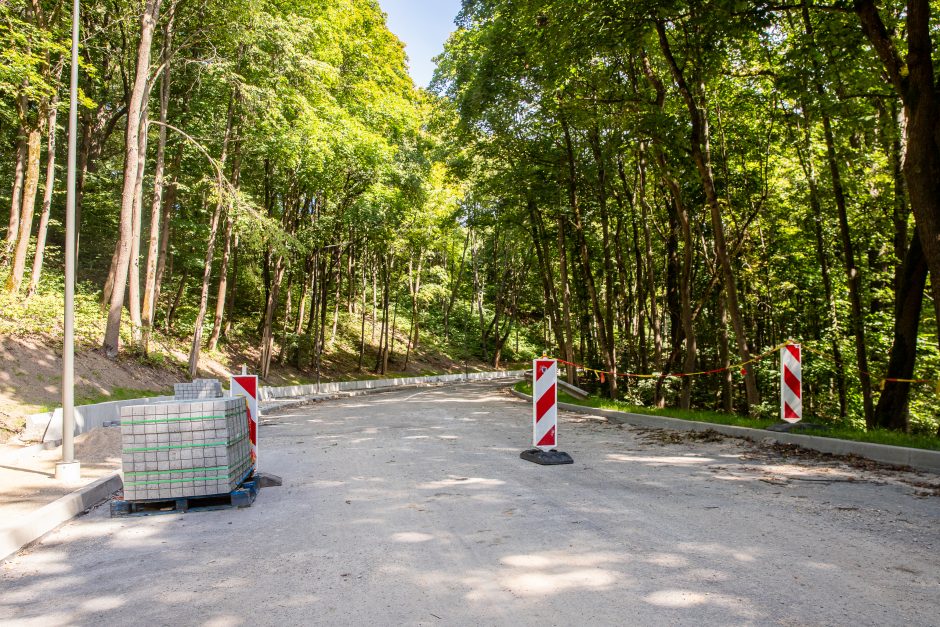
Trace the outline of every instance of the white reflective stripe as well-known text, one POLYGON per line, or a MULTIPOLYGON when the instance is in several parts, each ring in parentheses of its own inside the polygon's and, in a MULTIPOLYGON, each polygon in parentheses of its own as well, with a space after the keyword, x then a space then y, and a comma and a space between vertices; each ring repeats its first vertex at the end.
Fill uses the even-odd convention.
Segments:
POLYGON ((801 360, 792 354, 792 353, 786 346, 782 350, 782 364, 791 371, 797 378, 801 378, 801 360))
MULTIPOLYGON (((536 446, 549 431, 557 425, 557 406, 554 406, 548 410, 542 419, 535 424, 535 433, 533 445, 536 446)), ((557 430, 556 428, 555 439, 557 443, 557 430)))
POLYGON ((781 418, 788 422, 798 422, 802 417, 802 375, 801 358, 802 354, 800 345, 792 345, 792 347, 785 346, 781 350, 781 418), (795 381, 799 392, 793 390, 787 382, 788 372, 795 381), (786 409, 788 406, 796 417, 788 417, 786 409), (790 348, 795 349, 795 356, 790 348))
POLYGON ((533 446, 545 449, 550 449, 557 445, 557 362, 553 360, 537 360, 533 360, 533 446), (545 395, 550 395, 550 405, 540 419, 538 415, 539 400, 543 400, 543 406, 549 399, 544 399, 545 395), (538 444, 554 427, 554 441, 547 445, 538 444), (538 375, 541 369, 541 376, 538 375))
MULTIPOLYGON (((536 374, 535 369, 540 367, 539 360, 536 360, 533 365, 533 378, 534 382, 533 386, 535 399, 539 398, 550 389, 557 379, 557 362, 552 361, 539 378, 536 374)), ((543 360, 541 367, 545 367, 545 363, 543 360)))

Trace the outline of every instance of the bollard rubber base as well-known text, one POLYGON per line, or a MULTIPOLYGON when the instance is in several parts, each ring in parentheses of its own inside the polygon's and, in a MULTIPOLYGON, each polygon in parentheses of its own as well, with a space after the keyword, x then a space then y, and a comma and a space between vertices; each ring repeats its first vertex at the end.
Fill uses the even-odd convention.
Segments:
POLYGON ((552 449, 548 451, 535 448, 523 451, 520 455, 521 459, 541 465, 552 465, 573 464, 573 460, 569 454, 552 449))

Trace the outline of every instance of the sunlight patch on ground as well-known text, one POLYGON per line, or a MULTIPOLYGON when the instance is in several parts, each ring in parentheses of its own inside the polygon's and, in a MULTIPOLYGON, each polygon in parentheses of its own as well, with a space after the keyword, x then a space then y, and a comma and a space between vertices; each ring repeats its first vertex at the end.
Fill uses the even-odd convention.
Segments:
POLYGON ((587 589, 594 590, 607 588, 617 583, 620 577, 620 573, 615 571, 600 569, 582 569, 559 573, 527 573, 502 577, 500 582, 515 593, 527 596, 542 596, 574 589, 587 589))
POLYGON ((121 597, 115 596, 101 596, 89 599, 84 602, 80 606, 82 610, 90 612, 99 612, 117 609, 126 603, 121 597))
POLYGON ((241 617, 229 615, 214 617, 202 624, 206 627, 236 627, 245 624, 245 619, 241 617))
POLYGON ((392 535, 393 541, 403 543, 423 543, 434 539, 434 536, 425 533, 415 532, 400 532, 392 535))
POLYGON ((649 594, 643 599, 648 603, 657 607, 673 609, 691 609, 706 605, 721 607, 735 612, 743 618, 753 620, 762 616, 753 610, 743 598, 736 598, 731 596, 706 592, 699 592, 681 589, 664 589, 649 594))
POLYGON ((709 600, 705 594, 686 590, 660 590, 649 595, 644 599, 649 603, 660 607, 673 608, 689 608, 706 603, 709 600))
POLYGON ((421 489, 435 489, 458 486, 467 486, 471 485, 478 486, 488 486, 492 487, 505 485, 505 482, 501 480, 476 477, 460 477, 452 475, 447 479, 425 483, 418 486, 421 489))
POLYGON ((688 559, 680 555, 664 553, 657 554, 653 554, 642 560, 647 563, 667 568, 683 568, 689 565, 688 559))
POLYGON ((613 461, 632 463, 633 462, 672 465, 686 465, 705 464, 714 462, 715 460, 711 458, 699 457, 683 457, 679 456, 659 457, 652 457, 634 456, 619 454, 607 454, 606 458, 613 461))
POLYGON ((679 543, 676 548, 690 553, 702 555, 713 555, 717 556, 730 557, 740 562, 755 562, 755 552, 752 548, 750 553, 730 548, 722 545, 703 543, 679 543))

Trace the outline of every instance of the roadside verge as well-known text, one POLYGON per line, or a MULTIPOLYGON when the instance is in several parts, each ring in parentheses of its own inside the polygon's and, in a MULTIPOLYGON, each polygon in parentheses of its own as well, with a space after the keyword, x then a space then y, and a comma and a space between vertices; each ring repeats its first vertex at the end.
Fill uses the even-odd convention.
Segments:
MULTIPOLYGON (((905 466, 919 470, 940 474, 940 451, 935 451, 853 441, 799 434, 783 433, 751 428, 632 413, 594 408, 566 403, 557 403, 560 409, 572 412, 603 417, 610 422, 644 427, 696 432, 713 431, 728 436, 742 438, 757 442, 795 445, 819 452, 845 456, 852 455, 891 465, 905 466)), ((513 389, 512 393, 519 398, 531 402, 531 396, 513 389)))

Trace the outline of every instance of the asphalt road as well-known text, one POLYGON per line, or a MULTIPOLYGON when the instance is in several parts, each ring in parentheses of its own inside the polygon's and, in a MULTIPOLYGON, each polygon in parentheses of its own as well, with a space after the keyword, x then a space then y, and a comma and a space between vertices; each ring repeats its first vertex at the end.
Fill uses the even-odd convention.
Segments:
POLYGON ((104 506, 58 529, 38 544, 0 565, 0 623, 52 626, 69 624, 342 625, 937 625, 940 620, 940 499, 913 484, 918 478, 889 471, 857 470, 835 462, 784 459, 773 451, 734 439, 688 440, 671 433, 635 430, 562 413, 559 446, 574 456, 574 466, 542 467, 518 459, 531 438, 530 407, 496 384, 475 384, 405 391, 327 402, 275 416, 260 430, 261 469, 284 477, 284 487, 264 489, 251 509, 112 519, 104 506))

